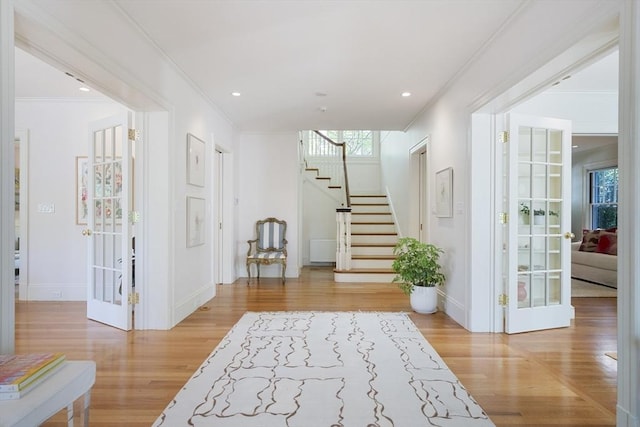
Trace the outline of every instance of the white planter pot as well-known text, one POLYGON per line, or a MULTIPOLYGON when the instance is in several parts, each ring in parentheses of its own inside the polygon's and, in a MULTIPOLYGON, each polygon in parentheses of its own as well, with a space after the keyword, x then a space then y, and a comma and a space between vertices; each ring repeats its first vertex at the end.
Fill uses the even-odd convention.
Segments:
POLYGON ((545 216, 543 215, 534 215, 534 225, 544 225, 545 223, 545 216))
POLYGON ((435 287, 414 286, 410 298, 410 303, 413 310, 418 313, 425 314, 433 313, 437 311, 437 288, 435 287))

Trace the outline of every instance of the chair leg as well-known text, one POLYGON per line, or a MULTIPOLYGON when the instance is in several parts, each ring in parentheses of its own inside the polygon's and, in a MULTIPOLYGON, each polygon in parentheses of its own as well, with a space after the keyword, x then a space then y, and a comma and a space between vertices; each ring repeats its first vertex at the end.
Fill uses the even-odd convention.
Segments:
POLYGON ((248 275, 247 284, 248 286, 250 283, 251 275, 250 268, 251 264, 249 263, 247 263, 246 266, 248 275))
POLYGON ((286 267, 286 263, 282 263, 281 266, 282 283, 284 286, 285 282, 285 277, 286 267))

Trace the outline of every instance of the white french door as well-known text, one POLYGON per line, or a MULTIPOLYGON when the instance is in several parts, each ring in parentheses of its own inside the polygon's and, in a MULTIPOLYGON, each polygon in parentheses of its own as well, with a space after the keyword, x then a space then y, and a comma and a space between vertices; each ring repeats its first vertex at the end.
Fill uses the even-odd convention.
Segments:
POLYGON ((572 235, 570 231, 571 193, 570 183, 571 169, 571 122, 566 120, 509 114, 508 118, 509 140, 505 150, 506 186, 505 201, 509 215, 505 244, 507 258, 505 276, 507 295, 505 329, 506 333, 514 333, 569 326, 572 316, 570 274, 570 244, 572 235))
POLYGON ((125 330, 132 329, 132 312, 129 297, 131 293, 132 273, 132 255, 131 228, 128 217, 131 189, 130 181, 131 147, 128 137, 132 115, 124 113, 90 123, 89 152, 87 170, 87 192, 88 226, 82 233, 88 238, 87 295, 87 317, 100 322, 125 330))

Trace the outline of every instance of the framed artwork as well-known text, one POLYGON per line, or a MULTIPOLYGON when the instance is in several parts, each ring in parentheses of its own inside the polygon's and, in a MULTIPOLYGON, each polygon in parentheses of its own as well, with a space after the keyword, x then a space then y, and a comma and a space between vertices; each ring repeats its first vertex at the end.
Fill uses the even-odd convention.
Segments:
POLYGON ((191 134, 187 134, 187 180, 188 184, 204 187, 205 179, 205 142, 191 134))
POLYGON ((81 225, 86 225, 88 222, 88 160, 86 156, 77 156, 76 159, 76 224, 81 225))
POLYGON ((193 247, 205 244, 205 199, 195 197, 187 196, 187 247, 193 247))
POLYGON ((453 170, 451 166, 437 172, 435 180, 436 192, 436 217, 452 217, 453 209, 453 199, 452 195, 453 187, 453 170))
MULTIPOLYGON (((122 165, 120 161, 105 164, 103 168, 96 171, 94 179, 95 181, 94 196, 99 200, 95 200, 94 212, 96 219, 103 218, 108 221, 115 218, 119 225, 121 222, 123 213, 120 200, 123 195, 122 178, 122 165)), ((88 224, 88 182, 89 164, 87 156, 76 156, 76 222, 79 226, 88 224)))
POLYGON ((15 168, 14 175, 14 192, 15 200, 14 198, 15 206, 15 212, 19 212, 20 208, 20 170, 19 168, 15 168))

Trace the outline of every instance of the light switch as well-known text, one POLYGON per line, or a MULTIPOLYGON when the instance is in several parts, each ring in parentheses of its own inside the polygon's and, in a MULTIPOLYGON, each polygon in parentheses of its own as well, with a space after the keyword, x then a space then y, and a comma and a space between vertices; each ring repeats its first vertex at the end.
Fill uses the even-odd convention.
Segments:
POLYGON ((37 208, 37 212, 42 213, 54 213, 55 211, 55 207, 53 203, 38 203, 37 208))

